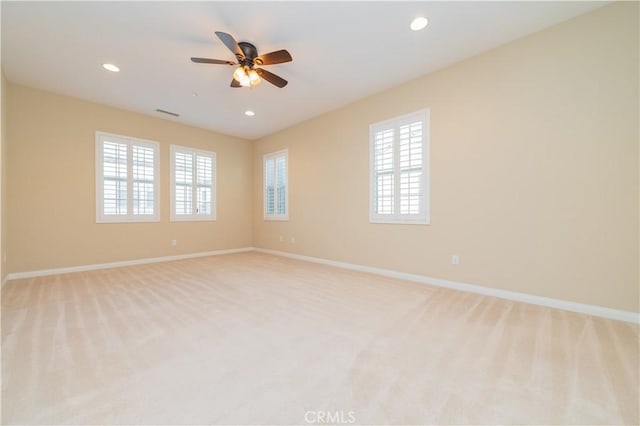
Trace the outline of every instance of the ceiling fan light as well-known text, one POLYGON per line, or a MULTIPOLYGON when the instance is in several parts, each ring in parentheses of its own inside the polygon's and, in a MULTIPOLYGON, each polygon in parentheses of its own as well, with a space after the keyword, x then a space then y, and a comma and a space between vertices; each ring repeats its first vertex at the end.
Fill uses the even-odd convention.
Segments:
POLYGON ((243 67, 241 66, 237 68, 236 69, 233 74, 233 78, 237 81, 241 83, 242 83, 242 81, 248 77, 243 67))
POLYGON ((252 70, 249 71, 248 76, 250 80, 250 84, 252 85, 256 85, 260 83, 261 82, 261 78, 260 77, 256 71, 252 69, 252 70))

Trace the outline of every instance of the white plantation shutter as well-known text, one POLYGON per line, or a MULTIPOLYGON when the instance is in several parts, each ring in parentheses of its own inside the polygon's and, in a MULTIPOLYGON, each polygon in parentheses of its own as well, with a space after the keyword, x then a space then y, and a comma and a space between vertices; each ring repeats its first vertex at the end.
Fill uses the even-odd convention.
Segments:
POLYGON ((392 129, 387 129, 376 133, 374 143, 374 151, 375 182, 376 188, 375 209, 378 214, 394 214, 394 133, 392 129))
POLYGON ((215 220, 215 179, 216 153, 173 145, 171 145, 171 221, 215 220))
POLYGON ((158 184, 158 159, 159 145, 155 142, 100 132, 96 132, 96 222, 120 222, 159 221, 158 184))
POLYGON ((154 183, 155 179, 154 174, 154 160, 155 156, 152 148, 134 145, 132 146, 133 156, 133 214, 153 214, 154 210, 154 204, 155 196, 154 183))
POLYGON ((119 143, 111 141, 103 141, 102 146, 103 188, 102 192, 103 198, 103 215, 127 215, 127 159, 128 145, 125 143, 119 143))
POLYGON ((197 201, 196 214, 206 216, 211 215, 212 211, 212 187, 213 161, 213 157, 205 155, 196 154, 195 156, 196 162, 197 182, 197 201))
POLYGON ((275 220, 288 220, 288 154, 287 150, 281 151, 265 155, 263 167, 264 171, 264 218, 275 220))
POLYGON ((264 165, 265 175, 264 179, 265 181, 265 216, 271 216, 275 215, 275 158, 267 158, 264 165))
POLYGON ((278 216, 282 216, 286 215, 287 209, 286 203, 287 197, 287 172, 286 155, 281 155, 276 158, 276 192, 277 196, 276 203, 276 213, 278 216))
POLYGON ((180 152, 173 152, 172 157, 174 160, 173 168, 174 172, 174 180, 173 184, 175 192, 173 204, 175 209, 175 214, 182 215, 191 215, 193 208, 193 190, 192 186, 193 180, 193 163, 191 154, 180 152))
POLYGON ((417 121, 412 123, 400 126, 399 133, 399 158, 400 182, 399 186, 400 212, 401 215, 418 215, 422 209, 423 196, 421 190, 423 186, 422 181, 423 149, 422 121, 417 121))
POLYGON ((370 222, 405 223, 429 223, 428 194, 428 110, 422 110, 415 113, 370 125, 370 222))

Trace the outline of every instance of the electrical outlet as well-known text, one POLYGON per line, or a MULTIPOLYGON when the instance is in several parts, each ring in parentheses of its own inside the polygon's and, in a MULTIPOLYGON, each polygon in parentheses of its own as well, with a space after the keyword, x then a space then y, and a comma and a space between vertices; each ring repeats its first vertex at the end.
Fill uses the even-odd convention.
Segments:
POLYGON ((281 234, 279 237, 279 241, 282 242, 284 242, 284 238, 281 234))
POLYGON ((451 261, 452 265, 459 265, 460 263, 460 259, 459 255, 455 254, 457 255, 452 255, 451 261))
POLYGON ((177 245, 177 240, 173 239, 175 240, 171 240, 171 245, 172 247, 176 247, 177 245))
POLYGON ((295 244, 296 240, 295 241, 295 237, 291 237, 290 242, 292 243, 290 244, 295 244))

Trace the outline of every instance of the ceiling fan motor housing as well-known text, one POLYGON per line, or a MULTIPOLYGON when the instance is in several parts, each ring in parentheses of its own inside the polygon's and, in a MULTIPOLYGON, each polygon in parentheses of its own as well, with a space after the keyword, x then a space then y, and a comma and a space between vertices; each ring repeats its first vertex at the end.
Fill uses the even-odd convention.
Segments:
MULTIPOLYGON (((252 44, 248 42, 238 42, 238 45, 244 54, 246 59, 241 61, 241 58, 238 58, 239 62, 240 62, 244 65, 254 65, 254 60, 258 55, 257 48, 252 44)), ((260 65, 259 62, 255 64, 260 65)))

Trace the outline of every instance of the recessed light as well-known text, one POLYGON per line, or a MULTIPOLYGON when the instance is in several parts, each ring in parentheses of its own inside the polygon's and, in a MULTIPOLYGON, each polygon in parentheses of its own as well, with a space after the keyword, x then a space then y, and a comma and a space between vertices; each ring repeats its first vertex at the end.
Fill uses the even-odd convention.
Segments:
POLYGON ((102 64, 103 68, 104 68, 109 71, 114 72, 118 72, 121 70, 116 65, 108 63, 104 63, 106 64, 102 64))
POLYGON ((255 112, 251 110, 247 110, 246 112, 245 110, 245 115, 251 117, 255 115, 255 112))
POLYGON ((413 31, 418 31, 425 28, 426 27, 428 23, 428 19, 424 17, 417 17, 411 22, 410 27, 413 31))
POLYGON ((193 92, 192 95, 193 97, 197 97, 199 94, 197 92, 193 92))

